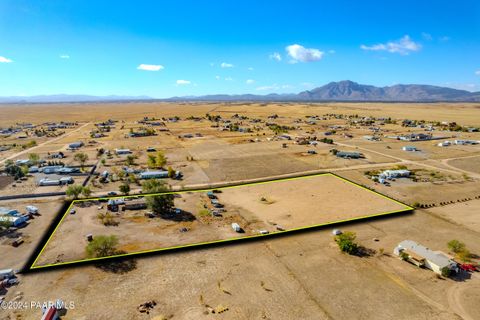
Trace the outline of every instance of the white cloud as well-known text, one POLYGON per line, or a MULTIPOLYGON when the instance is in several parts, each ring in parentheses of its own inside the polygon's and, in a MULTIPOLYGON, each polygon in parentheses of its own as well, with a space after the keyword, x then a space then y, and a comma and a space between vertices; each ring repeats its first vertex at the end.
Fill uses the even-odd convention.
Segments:
POLYGON ((226 76, 225 81, 233 81, 233 78, 229 77, 227 77, 226 76))
POLYGON ((252 71, 255 69, 252 67, 248 67, 247 69, 248 71, 252 71))
POLYGON ((255 80, 251 79, 247 79, 249 80, 246 80, 246 84, 251 84, 255 83, 255 80))
POLYGON ((329 50, 328 53, 330 54, 334 54, 337 52, 334 50, 329 50))
POLYGON ((62 59, 68 59, 71 57, 67 54, 61 54, 59 57, 62 59))
POLYGON ((288 54, 292 59, 291 63, 302 62, 310 62, 320 60, 324 54, 324 52, 314 48, 306 48, 302 46, 297 44, 292 44, 294 45, 290 45, 285 48, 288 54))
POLYGON ((191 84, 191 81, 187 80, 177 80, 176 83, 178 85, 187 85, 191 84))
POLYGON ((475 74, 480 76, 480 69, 476 71, 475 70, 475 74))
POLYGON ((392 53, 398 53, 402 55, 407 55, 411 52, 419 51, 421 48, 421 44, 412 41, 409 35, 405 35, 405 36, 398 40, 394 41, 390 41, 386 43, 382 43, 369 46, 361 44, 360 48, 364 50, 377 51, 386 51, 392 53))
POLYGON ((269 57, 270 59, 278 61, 281 61, 282 59, 281 55, 277 52, 275 52, 269 55, 269 57))
POLYGON ((233 68, 234 66, 234 65, 229 63, 223 62, 222 62, 220 66, 222 67, 220 68, 233 68))
POLYGON ((137 68, 138 70, 153 71, 158 71, 163 69, 165 68, 161 65, 156 65, 144 64, 140 64, 137 68))
POLYGON ((446 36, 443 36, 438 39, 442 42, 446 42, 450 40, 450 37, 446 36))
POLYGON ((0 63, 9 63, 13 62, 12 60, 2 56, 0 56, 0 63))
POLYGON ((218 75, 216 75, 215 78, 216 80, 220 80, 222 78, 218 75))

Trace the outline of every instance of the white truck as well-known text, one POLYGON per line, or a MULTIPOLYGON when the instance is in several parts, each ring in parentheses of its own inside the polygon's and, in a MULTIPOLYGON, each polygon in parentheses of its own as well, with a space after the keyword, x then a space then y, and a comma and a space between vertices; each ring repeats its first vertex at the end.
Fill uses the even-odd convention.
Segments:
POLYGON ((26 210, 28 214, 32 214, 37 215, 39 212, 38 208, 34 206, 30 205, 28 205, 27 207, 26 205, 26 210))

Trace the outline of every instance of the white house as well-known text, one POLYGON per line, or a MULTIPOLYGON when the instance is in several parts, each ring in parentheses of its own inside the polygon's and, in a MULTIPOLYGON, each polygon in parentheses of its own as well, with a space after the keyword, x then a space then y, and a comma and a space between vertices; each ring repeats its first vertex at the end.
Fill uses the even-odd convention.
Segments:
POLYGON ((168 178, 168 171, 143 171, 145 172, 141 172, 139 176, 140 179, 151 179, 164 178, 168 178))
POLYGON ((403 146, 402 149, 404 151, 414 152, 419 151, 416 147, 412 146, 403 146))
POLYGON ((459 145, 475 145, 479 143, 479 141, 473 140, 454 140, 454 144, 459 145))
POLYGON ((446 267, 450 269, 451 271, 458 272, 458 266, 456 262, 450 259, 447 255, 440 251, 433 251, 426 247, 415 242, 411 240, 405 240, 400 242, 393 252, 396 256, 401 256, 402 252, 408 254, 408 260, 413 263, 419 266, 428 268, 438 274, 442 274, 442 269, 446 267))
POLYGON ((400 178, 405 177, 409 177, 411 173, 409 170, 401 169, 403 170, 386 170, 382 172, 379 176, 379 178, 387 179, 400 178))
POLYGON ((72 184, 74 181, 72 177, 68 176, 67 177, 63 177, 59 179, 52 179, 44 178, 39 180, 38 183, 39 186, 52 186, 63 185, 72 184))
POLYGON ((132 154, 130 153, 132 153, 130 149, 115 149, 115 153, 118 155, 132 154))

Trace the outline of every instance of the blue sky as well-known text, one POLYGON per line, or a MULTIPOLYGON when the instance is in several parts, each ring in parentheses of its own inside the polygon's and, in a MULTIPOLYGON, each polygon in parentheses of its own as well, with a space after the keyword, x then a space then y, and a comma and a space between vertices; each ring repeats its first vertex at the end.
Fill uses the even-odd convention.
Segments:
POLYGON ((144 95, 161 98, 175 96, 223 93, 239 94, 248 92, 257 94, 298 92, 334 81, 349 79, 361 83, 385 86, 400 83, 416 83, 440 85, 480 92, 480 1, 349 1, 199 1, 40 1, 0 0, 0 96, 49 94, 144 95))

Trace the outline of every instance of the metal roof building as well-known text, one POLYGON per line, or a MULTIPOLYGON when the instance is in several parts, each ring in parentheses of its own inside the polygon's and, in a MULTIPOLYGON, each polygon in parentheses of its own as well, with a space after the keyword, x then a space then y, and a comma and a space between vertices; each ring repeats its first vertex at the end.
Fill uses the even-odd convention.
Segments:
POLYGON ((442 269, 447 266, 449 269, 454 271, 458 271, 457 263, 446 256, 443 252, 430 250, 430 249, 411 240, 404 240, 398 244, 398 245, 394 250, 394 254, 400 256, 401 252, 404 252, 408 254, 410 259, 411 258, 422 265, 438 274, 442 274, 442 269))

